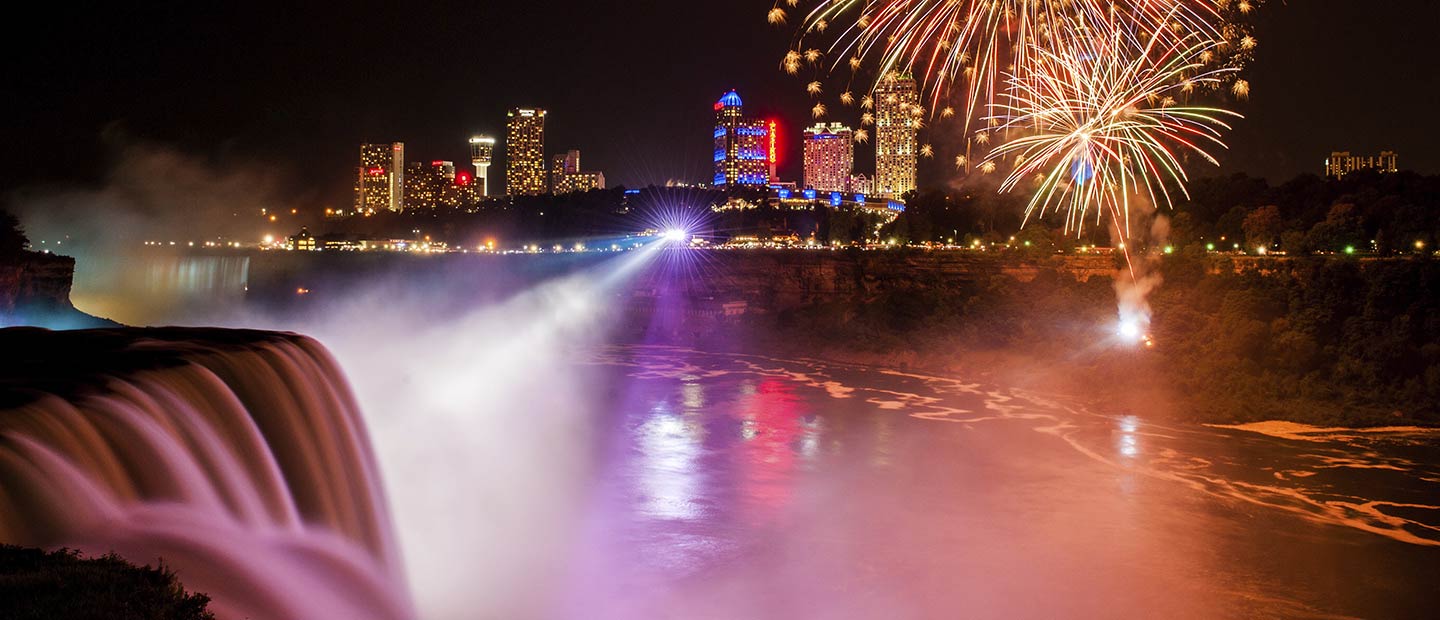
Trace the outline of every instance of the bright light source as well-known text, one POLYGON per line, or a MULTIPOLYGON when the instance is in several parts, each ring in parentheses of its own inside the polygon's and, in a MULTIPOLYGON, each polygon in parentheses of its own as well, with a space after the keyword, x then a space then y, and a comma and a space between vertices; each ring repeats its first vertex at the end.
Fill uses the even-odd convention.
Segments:
POLYGON ((1143 335, 1140 326, 1137 321, 1129 320, 1123 320, 1118 324, 1117 332, 1121 339, 1131 343, 1138 342, 1143 335))
POLYGON ((686 231, 679 229, 668 229, 663 234, 663 238, 668 241, 677 242, 685 242, 689 236, 686 231))

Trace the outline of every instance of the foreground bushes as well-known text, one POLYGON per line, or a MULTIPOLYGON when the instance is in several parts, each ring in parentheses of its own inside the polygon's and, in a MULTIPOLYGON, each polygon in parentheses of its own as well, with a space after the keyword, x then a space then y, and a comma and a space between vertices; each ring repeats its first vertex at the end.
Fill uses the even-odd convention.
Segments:
POLYGON ((186 592, 172 572, 164 568, 136 567, 113 555, 90 559, 82 558, 77 552, 65 550, 53 552, 4 545, 0 545, 0 618, 15 620, 41 619, 50 620, 85 619, 128 620, 213 620, 214 616, 206 610, 210 598, 203 594, 186 592))

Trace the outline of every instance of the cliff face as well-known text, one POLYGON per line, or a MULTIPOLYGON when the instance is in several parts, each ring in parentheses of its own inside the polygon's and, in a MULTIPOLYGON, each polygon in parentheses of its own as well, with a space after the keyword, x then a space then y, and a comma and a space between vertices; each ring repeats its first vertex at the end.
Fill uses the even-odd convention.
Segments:
POLYGON ((697 277, 679 278, 663 265, 652 269, 635 283, 636 288, 665 289, 683 281, 689 297, 748 300, 752 310, 779 311, 827 301, 861 301, 870 296, 891 291, 949 287, 959 283, 981 282, 1004 275, 1026 283, 1044 272, 1056 272, 1083 282, 1093 277, 1111 277, 1117 268, 1113 257, 1106 255, 1044 256, 1033 259, 972 252, 862 251, 850 252, 742 251, 706 253, 694 268, 697 277))
POLYGON ((26 252, 15 258, 0 260, 0 314, 14 312, 18 309, 29 307, 48 309, 71 309, 70 293, 75 267, 75 260, 69 257, 33 252, 26 252))

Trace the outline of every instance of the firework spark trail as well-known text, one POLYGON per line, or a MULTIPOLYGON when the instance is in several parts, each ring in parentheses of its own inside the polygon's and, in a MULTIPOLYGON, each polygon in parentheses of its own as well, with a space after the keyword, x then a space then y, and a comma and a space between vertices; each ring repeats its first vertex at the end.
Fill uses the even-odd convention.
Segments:
POLYGON ((1039 179, 1027 209, 1026 220, 1054 209, 1064 209, 1066 231, 1080 232, 1091 208, 1097 219, 1109 212, 1122 239, 1130 238, 1130 201, 1144 196, 1152 206, 1171 205, 1171 185, 1184 195, 1187 176, 1179 157, 1188 153, 1218 164, 1205 148, 1224 147, 1220 132, 1230 128, 1223 118, 1240 116, 1224 109, 1176 104, 1181 91, 1196 84, 1217 84, 1235 70, 1227 68, 1205 70, 1200 57, 1217 43, 1196 36, 1182 37, 1139 35, 1113 20, 1067 28, 1047 45, 1033 45, 1031 66, 1025 74, 1012 74, 992 117, 1001 121, 999 129, 1020 135, 993 148, 989 161, 1019 160, 1002 184, 1002 191, 1013 191, 1027 178, 1039 179))
MULTIPOLYGON (((954 159, 957 169, 969 167, 971 147, 991 149, 978 168, 984 174, 1008 167, 1001 191, 1016 191, 1025 179, 1035 179, 1034 193, 1026 208, 1025 223, 1052 210, 1063 211, 1066 231, 1080 234, 1092 208, 1097 226, 1110 213, 1118 247, 1124 252, 1130 278, 1116 282, 1121 304, 1122 333, 1137 333, 1149 320, 1145 296, 1160 280, 1131 257, 1132 204, 1144 204, 1150 212, 1172 203, 1172 191, 1188 196, 1183 158, 1193 155, 1215 164, 1207 148, 1226 148, 1220 138, 1234 112, 1191 104, 1205 95, 1248 97, 1251 85, 1236 76, 1259 45, 1244 18, 1265 0, 816 0, 802 22, 796 45, 781 64, 789 74, 799 73, 802 58, 816 66, 823 54, 805 45, 807 37, 829 37, 830 25, 849 22, 828 45, 832 71, 848 62, 853 82, 868 62, 877 76, 911 74, 929 91, 930 107, 941 119, 957 116, 951 101, 964 105, 960 113, 966 151, 954 159), (986 122, 981 130, 969 135, 977 116, 986 122)), ((777 1, 770 14, 771 23, 784 23, 785 11, 777 1)), ((853 103, 853 84, 842 90, 841 104, 853 103)), ((1165 223, 1157 219, 1149 234, 1160 235, 1165 223)), ((813 108, 817 119, 827 113, 823 103, 813 108)), ((874 99, 866 95, 861 106, 871 110, 874 99)), ((819 97, 818 80, 807 89, 819 97)), ((797 7, 800 0, 781 0, 786 6, 797 7)), ((860 124, 874 119, 867 111, 860 124)))
MULTIPOLYGON (((1017 163, 1001 185, 1001 191, 1012 191, 1026 179, 1037 179, 1026 213, 1026 222, 1052 209, 1063 210, 1066 230, 1079 233, 1093 207, 1097 225, 1107 212, 1111 217, 1118 247, 1124 252, 1129 279, 1118 274, 1115 282, 1120 314, 1119 335, 1128 342, 1143 341, 1151 320, 1147 296, 1162 280, 1153 267, 1153 256, 1137 261, 1132 255, 1132 203, 1141 202, 1151 211, 1172 204, 1171 187, 1185 196, 1187 176, 1180 157, 1190 153, 1218 165, 1206 147, 1224 148, 1221 133, 1229 127, 1224 118, 1240 116, 1227 110, 1176 103, 1197 86, 1214 86, 1234 72, 1234 68, 1205 69, 1205 58, 1219 43, 1195 36, 1179 37, 1140 32, 1115 19, 1092 23, 1076 17, 1077 23, 1058 31, 1051 41, 1030 51, 1035 59, 1025 74, 1011 73, 1001 102, 993 108, 1003 134, 1020 134, 994 147, 987 162, 1013 158, 1017 163)), ((1157 240, 1167 226, 1159 219, 1148 233, 1157 240)))
MULTIPOLYGON (((1004 87, 1005 72, 1027 73, 1035 49, 1041 49, 1056 36, 1056 27, 1077 17, 1093 22, 1109 18, 1124 20, 1136 29, 1153 33, 1158 37, 1184 37, 1196 34, 1218 42, 1224 35, 1221 11, 1234 11, 1233 0, 945 0, 818 0, 804 18, 797 47, 803 48, 806 36, 828 38, 831 24, 848 23, 827 45, 833 58, 832 71, 848 61, 852 69, 858 69, 868 60, 878 76, 896 72, 914 74, 930 93, 930 109, 942 110, 957 88, 962 91, 966 114, 961 115, 967 127, 975 115, 985 111, 1004 87)), ((795 56, 787 56, 787 71, 799 70, 795 56)), ((778 2, 772 9, 783 16, 784 10, 778 2)), ((798 6, 795 0, 786 0, 785 5, 798 6)))

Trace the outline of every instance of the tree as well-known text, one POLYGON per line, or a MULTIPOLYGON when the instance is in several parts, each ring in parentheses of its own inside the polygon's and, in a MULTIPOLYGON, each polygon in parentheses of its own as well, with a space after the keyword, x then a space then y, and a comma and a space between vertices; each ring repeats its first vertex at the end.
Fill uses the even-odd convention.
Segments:
POLYGON ((1197 231, 1197 225, 1194 217, 1190 212, 1177 212, 1170 220, 1168 240, 1175 247, 1182 249, 1198 242, 1201 236, 1197 231))
POLYGON ((25 248, 29 242, 17 218, 5 210, 0 210, 0 256, 14 256, 20 254, 25 248))
POLYGON ((1244 220, 1242 226, 1246 242, 1247 249, 1262 248, 1269 248, 1274 242, 1283 229, 1283 223, 1278 206, 1270 205, 1258 208, 1247 215, 1244 220))
POLYGON ((1215 231, 1222 239, 1227 241, 1225 249, 1229 249, 1229 243, 1237 243, 1243 235, 1243 224, 1250 211, 1242 206, 1234 206, 1216 221, 1215 231))
POLYGON ((137 567, 114 555, 85 559, 74 551, 64 550, 49 552, 0 544, 0 618, 42 618, 58 620, 88 618, 151 618, 159 620, 214 620, 214 615, 208 609, 209 597, 204 594, 187 592, 171 570, 164 567, 137 567))
POLYGON ((1307 235, 1307 245, 1316 250, 1339 252, 1349 248, 1359 250, 1370 247, 1365 241, 1364 231, 1354 205, 1344 202, 1333 205, 1325 220, 1315 225, 1307 235))
POLYGON ((1305 233, 1298 231, 1287 231, 1281 234, 1280 246, 1282 250, 1291 255, 1307 254, 1314 250, 1307 245, 1307 237, 1305 233))

